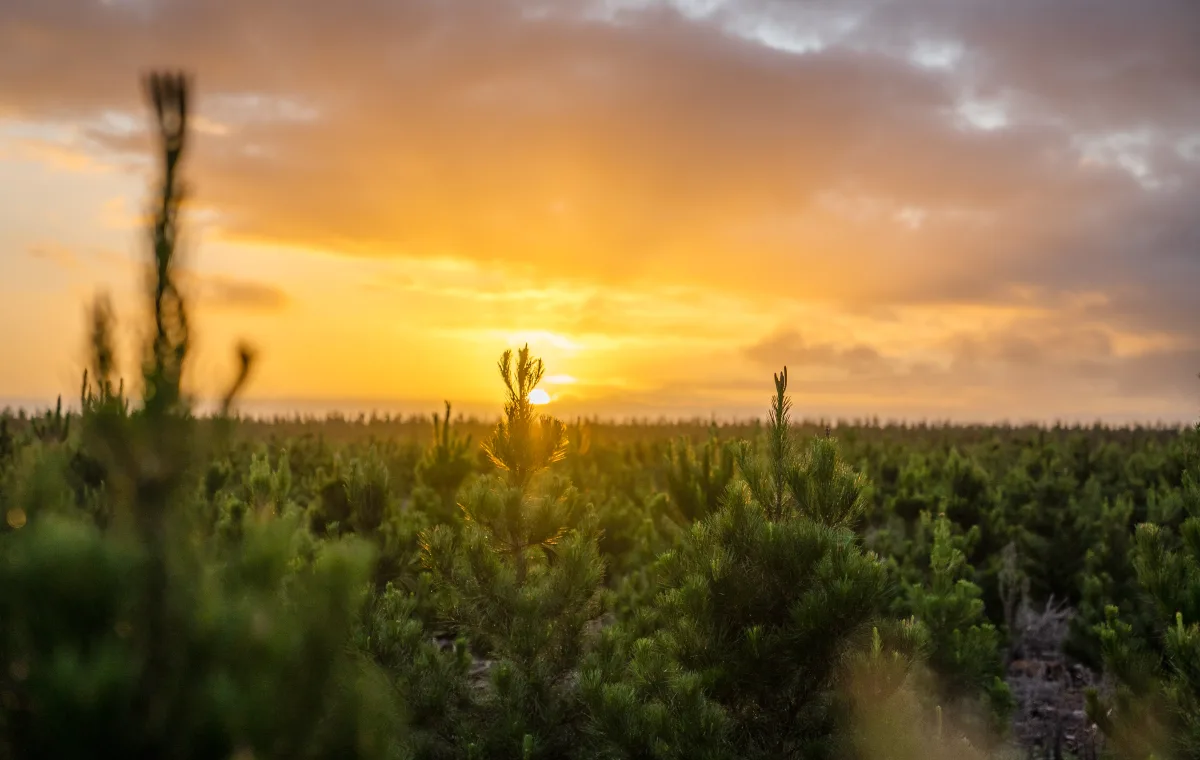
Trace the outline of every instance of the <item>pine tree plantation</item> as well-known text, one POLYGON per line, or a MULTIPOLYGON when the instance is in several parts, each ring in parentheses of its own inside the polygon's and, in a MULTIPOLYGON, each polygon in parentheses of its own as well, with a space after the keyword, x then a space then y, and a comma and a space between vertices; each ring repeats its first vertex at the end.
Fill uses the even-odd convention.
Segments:
POLYGON ((1176 528, 1151 522, 1136 526, 1131 560, 1144 596, 1140 610, 1156 623, 1151 636, 1141 635, 1125 617, 1138 606, 1123 611, 1117 604, 1105 607, 1106 620, 1096 627, 1105 666, 1115 684, 1109 695, 1089 694, 1089 714, 1109 738, 1116 754, 1130 758, 1155 757, 1181 760, 1200 757, 1200 449, 1200 427, 1190 439, 1189 462, 1178 496, 1179 509, 1173 513, 1182 520, 1176 528))
POLYGON ((185 385, 196 329, 180 273, 181 195, 193 99, 187 78, 159 74, 147 80, 160 173, 146 248, 150 271, 140 323, 120 326, 103 296, 89 310, 87 364, 77 405, 0 417, 0 757, 388 758, 992 758, 1100 750, 1124 759, 1200 757, 1200 475, 1195 448, 1200 433, 1159 428, 955 427, 795 422, 786 368, 777 375, 766 424, 561 422, 529 402, 548 369, 527 347, 502 353, 497 369, 506 397, 498 423, 453 417, 450 404, 432 418, 240 419, 236 404, 261 355, 238 346, 234 374, 216 414, 199 416, 185 385), (1014 695, 1004 681, 1013 651, 1038 649, 1100 669, 1107 682, 1088 707, 1106 742, 1046 736, 1039 746, 1013 747, 1014 695), (1026 611, 1049 607, 1072 614, 1059 639, 1033 647, 1026 611), (121 379, 115 349, 123 330, 145 339, 136 383, 121 379))
POLYGON ((853 751, 852 695, 844 688, 852 655, 877 639, 881 627, 897 636, 889 640, 889 654, 905 659, 920 650, 921 628, 880 619, 893 591, 880 558, 863 551, 851 527, 861 507, 861 479, 839 459, 834 441, 814 438, 805 457, 796 456, 789 425, 786 369, 777 377, 765 454, 756 462, 747 448, 742 453, 742 470, 749 478, 729 483, 718 510, 694 525, 676 548, 659 559, 656 570, 661 590, 653 602, 658 629, 651 636, 621 643, 617 631, 585 677, 604 740, 618 746, 622 757, 841 757, 853 751), (677 704, 696 725, 678 725, 667 713, 677 704))

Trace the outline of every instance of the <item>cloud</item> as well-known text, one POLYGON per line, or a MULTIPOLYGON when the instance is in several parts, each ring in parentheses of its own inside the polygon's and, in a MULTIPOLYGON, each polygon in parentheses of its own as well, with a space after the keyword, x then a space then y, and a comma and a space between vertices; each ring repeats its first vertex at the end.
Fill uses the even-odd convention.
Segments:
MULTIPOLYGON (((836 381, 848 392, 997 387, 1117 388, 1187 399, 1200 339, 1200 216, 1194 212, 1200 186, 1200 8, 1193 0, 905 0, 665 2, 466 0, 325 3, 317 0, 9 0, 0 23, 0 116, 21 124, 76 125, 75 141, 104 165, 140 169, 148 144, 136 78, 148 65, 177 65, 197 73, 200 116, 187 176, 226 238, 288 244, 377 259, 466 260, 483 271, 508 271, 521 286, 414 280, 404 287, 411 297, 471 298, 490 315, 539 308, 579 331, 693 335, 701 312, 733 333, 760 304, 792 304, 887 333, 888 339, 840 342, 813 327, 779 330, 751 343, 740 358, 759 365, 792 361, 815 386, 836 381), (1035 322, 954 325, 964 309, 1037 312, 1035 322), (717 294, 693 303, 682 295, 622 300, 617 293, 669 287, 717 294), (916 314, 941 314, 939 335, 905 344, 916 314), (552 303, 538 294, 558 289, 572 297, 552 303)), ((209 285, 218 301, 278 309, 281 294, 209 285)))
POLYGON ((875 347, 860 344, 843 347, 828 343, 808 343, 797 330, 781 330, 746 348, 745 353, 750 358, 761 365, 775 369, 785 365, 793 368, 834 370, 849 375, 865 375, 891 371, 891 363, 875 347))
POLYGON ((873 4, 877 17, 871 33, 887 36, 895 45, 914 36, 958 41, 966 52, 964 64, 976 75, 975 87, 986 93, 1007 93, 1024 108, 1067 117, 1076 127, 1096 132, 1154 123, 1167 129, 1192 128, 1200 106, 1193 86, 1200 73, 1200 52, 1193 43, 1200 29, 1200 7, 1189 0, 1151 0, 1133 4, 1115 0, 1020 0, 997 4, 982 0, 946 3, 935 0, 884 1, 873 4))
POLYGON ((1167 401, 1167 408, 1186 399, 1200 409, 1200 382, 1195 374, 1200 365, 1200 346, 1186 342, 1139 345, 1129 342, 1135 335, 1117 335, 1097 326, 1044 317, 1019 319, 1003 327, 951 334, 923 356, 886 355, 868 344, 809 343, 795 330, 779 330, 744 348, 744 354, 766 369, 788 365, 796 393, 832 398, 875 397, 927 409, 937 409, 939 401, 968 402, 971 412, 1002 417, 1002 409, 1019 418, 1081 414, 1070 411, 1103 399, 1119 400, 1122 409, 1098 409, 1094 413, 1107 417, 1135 403, 1147 408, 1167 401))
POLYGON ((195 289, 195 294, 201 304, 216 308, 249 311, 264 311, 275 312, 286 308, 290 301, 288 295, 281 289, 268 284, 216 275, 197 276, 193 274, 187 278, 195 289))
MULTIPOLYGON (((954 83, 876 49, 834 47, 799 56, 663 8, 622 16, 623 23, 586 22, 581 7, 535 18, 513 2, 359 4, 334 12, 325 4, 258 2, 19 5, 2 39, 32 73, 9 97, 18 111, 91 117, 121 109, 138 113, 134 77, 147 62, 172 58, 200 73, 205 100, 200 112, 221 123, 226 133, 201 135, 194 169, 203 198, 222 208, 231 234, 322 244, 349 252, 434 253, 562 267, 591 276, 656 276, 689 262, 707 277, 737 256, 750 266, 735 280, 755 289, 787 278, 800 297, 888 297, 924 282, 934 287, 1039 243, 1048 230, 1022 215, 1037 207, 1050 214, 1064 202, 1098 202, 1131 189, 1118 170, 1080 170, 1062 128, 1040 123, 998 133, 963 131, 946 115, 959 97, 954 83), (1003 226, 1005 246, 977 239, 969 268, 959 265, 962 239, 1003 226), (832 254, 862 265, 859 283, 843 283, 822 261, 832 254), (928 219, 920 235, 905 235, 893 217, 915 207, 928 219), (35 40, 58 39, 68 55, 39 56, 35 40), (101 61, 102 75, 78 64, 101 61), (207 43, 224 27, 220 49, 207 43), (775 266, 786 278, 761 276, 775 266)), ((139 134, 107 124, 92 135, 115 149, 145 148, 139 134)))

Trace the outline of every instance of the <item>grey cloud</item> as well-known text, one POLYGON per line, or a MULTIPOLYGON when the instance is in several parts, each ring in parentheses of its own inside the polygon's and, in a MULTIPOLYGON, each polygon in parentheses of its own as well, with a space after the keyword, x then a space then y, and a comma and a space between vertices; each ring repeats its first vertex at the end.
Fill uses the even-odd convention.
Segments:
POLYGON ((1194 42, 1200 35, 1200 6, 1190 0, 1015 0, 999 3, 982 0, 878 0, 862 33, 865 37, 898 45, 914 37, 959 40, 965 51, 962 66, 984 96, 1009 92, 1031 107, 1069 117, 1075 126, 1104 130, 1146 125, 1194 128, 1200 105, 1195 85, 1200 79, 1200 50, 1194 42))
MULTIPOLYGON (((924 409, 935 409, 940 400, 966 397, 972 399, 971 413, 989 407, 1021 411, 1030 419, 1055 413, 1055 403, 1068 410, 1074 405, 1083 407, 1105 398, 1122 399, 1124 403, 1159 404, 1170 411, 1169 419, 1188 419, 1200 406, 1200 345, 1155 349, 1132 354, 1118 354, 1110 335, 1101 329, 1048 320, 1028 320, 991 332, 954 335, 943 345, 944 362, 911 362, 898 357, 885 357, 871 346, 810 343, 793 330, 778 331, 745 348, 743 353, 759 366, 776 368, 786 364, 792 371, 794 389, 800 394, 820 395, 877 396, 884 407, 911 406, 924 409), (982 398, 972 397, 981 390, 982 398)), ((1121 411, 1100 409, 1101 416, 1121 411)))
POLYGON ((762 366, 776 369, 780 367, 833 369, 852 375, 876 374, 880 372, 889 373, 893 371, 890 362, 873 347, 861 344, 844 347, 828 343, 810 343, 797 330, 785 330, 775 332, 745 349, 745 355, 762 366))

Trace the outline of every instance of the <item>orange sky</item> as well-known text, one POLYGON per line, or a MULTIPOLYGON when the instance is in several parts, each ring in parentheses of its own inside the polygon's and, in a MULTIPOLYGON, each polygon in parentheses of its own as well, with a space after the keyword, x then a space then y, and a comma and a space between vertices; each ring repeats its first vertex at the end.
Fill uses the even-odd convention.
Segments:
POLYGON ((195 74, 198 92, 194 147, 185 170, 194 195, 188 222, 188 285, 195 298, 200 346, 192 371, 196 389, 210 391, 229 375, 232 343, 244 336, 262 352, 248 395, 260 402, 370 404, 425 410, 447 397, 468 409, 490 410, 501 395, 493 364, 503 349, 528 342, 548 363, 548 390, 563 414, 758 414, 771 390, 770 372, 789 365, 799 414, 960 419, 1192 419, 1200 407, 1200 48, 1200 7, 1192 0, 955 0, 853 0, 801 3, 766 0, 390 0, 7 0, 0 29, 0 399, 45 399, 75 390, 82 361, 84 306, 99 288, 113 291, 129 324, 136 315, 144 233, 139 227, 152 169, 137 76, 149 65, 179 66, 195 74))

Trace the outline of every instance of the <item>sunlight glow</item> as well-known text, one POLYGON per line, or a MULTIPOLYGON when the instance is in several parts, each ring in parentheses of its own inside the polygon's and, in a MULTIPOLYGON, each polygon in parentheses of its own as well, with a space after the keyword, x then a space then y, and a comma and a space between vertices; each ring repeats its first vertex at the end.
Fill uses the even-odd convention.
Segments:
POLYGON ((528 398, 530 403, 534 405, 544 405, 550 403, 551 399, 549 395, 545 390, 539 388, 531 391, 528 398))
POLYGON ((507 340, 510 346, 519 346, 527 344, 544 351, 546 347, 571 352, 580 350, 579 344, 564 335, 544 330, 529 330, 515 332, 507 335, 507 340))

